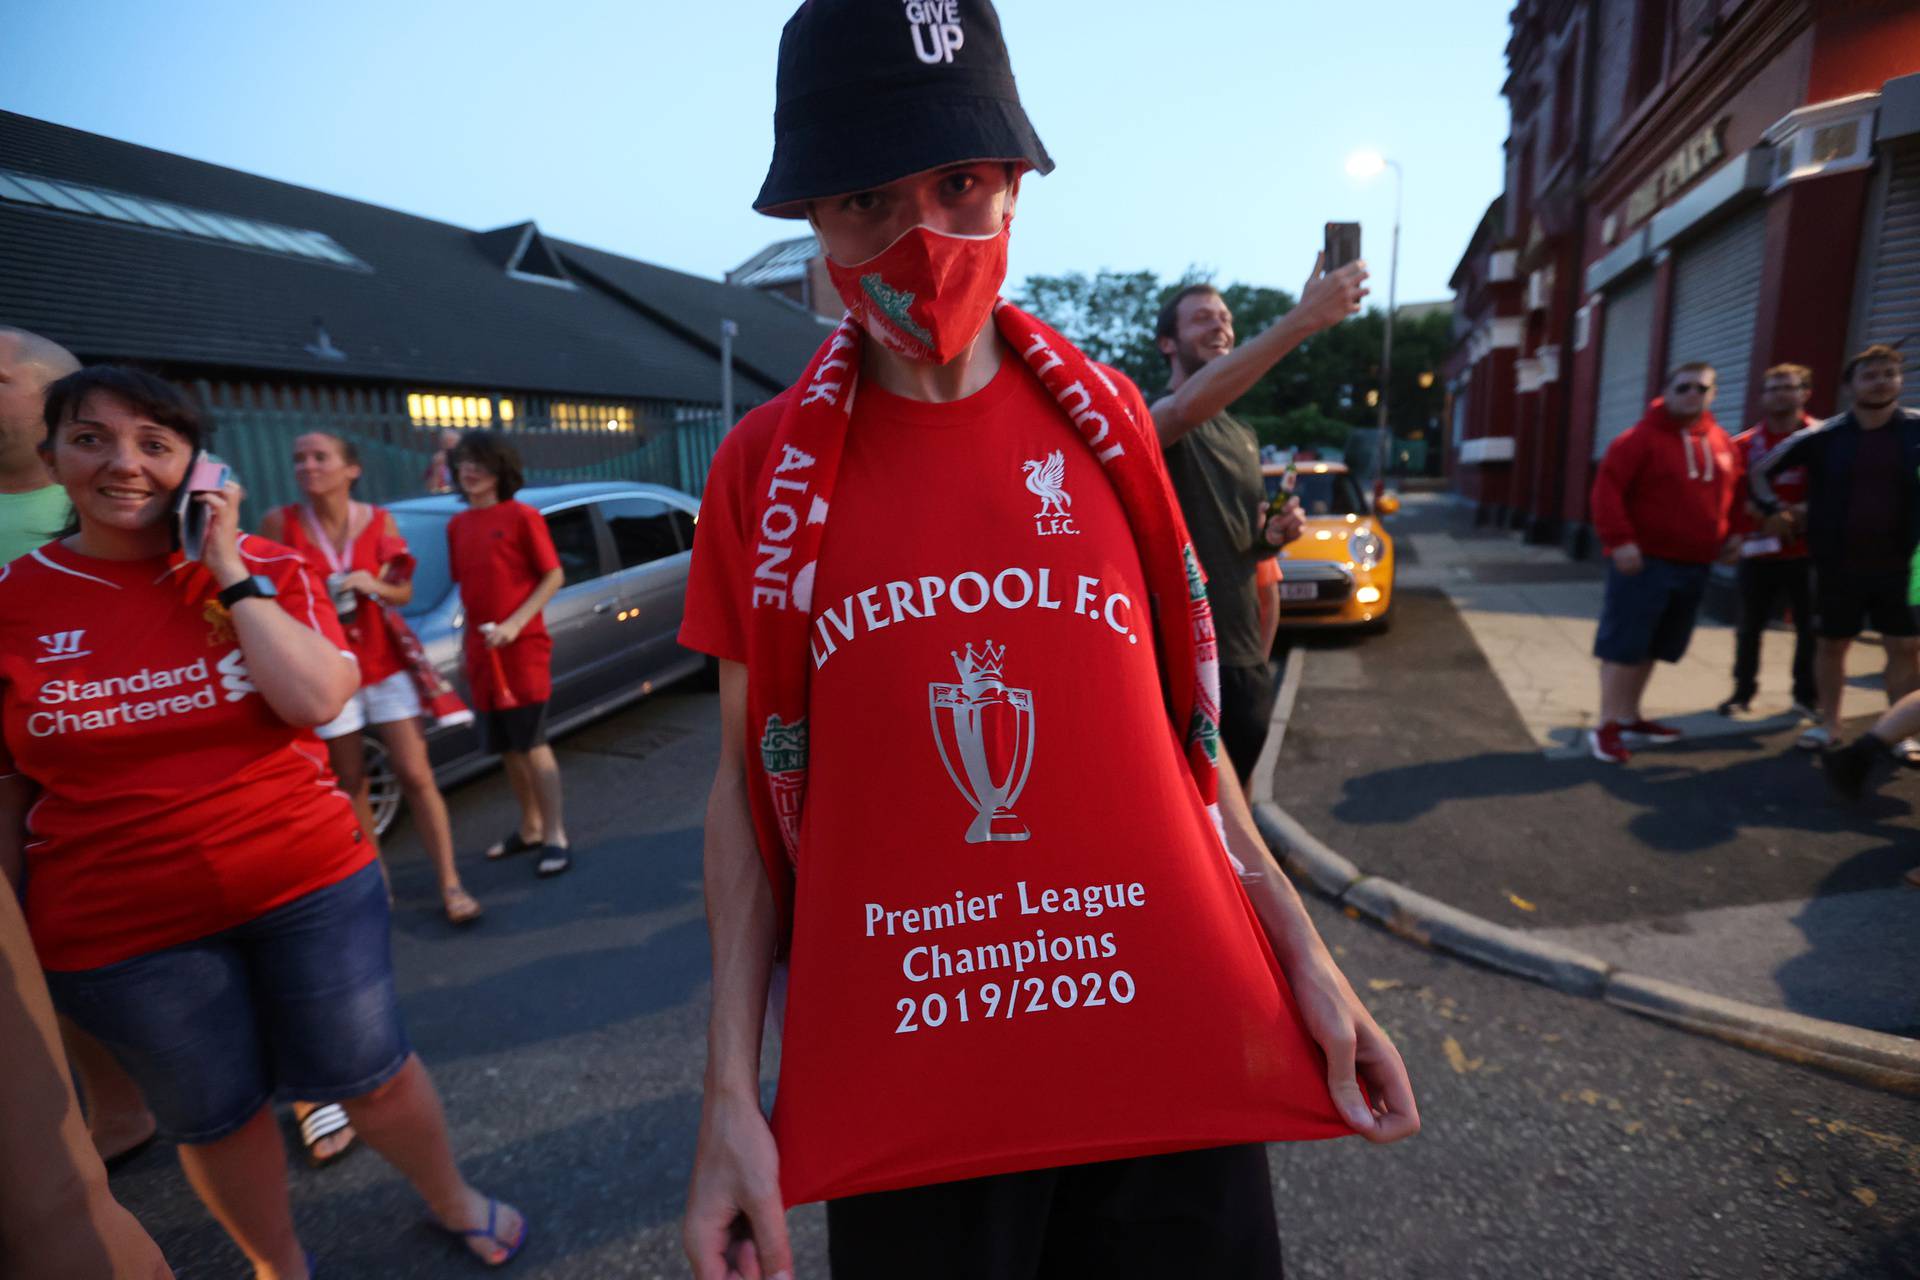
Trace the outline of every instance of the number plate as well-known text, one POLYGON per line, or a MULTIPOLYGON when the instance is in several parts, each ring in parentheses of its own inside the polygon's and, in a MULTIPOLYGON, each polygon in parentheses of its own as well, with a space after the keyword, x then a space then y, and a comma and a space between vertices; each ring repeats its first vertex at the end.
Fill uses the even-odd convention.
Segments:
POLYGON ((1281 600, 1308 601, 1316 599, 1318 594, 1318 584, 1310 582, 1306 583, 1288 583, 1283 581, 1280 585, 1281 600))

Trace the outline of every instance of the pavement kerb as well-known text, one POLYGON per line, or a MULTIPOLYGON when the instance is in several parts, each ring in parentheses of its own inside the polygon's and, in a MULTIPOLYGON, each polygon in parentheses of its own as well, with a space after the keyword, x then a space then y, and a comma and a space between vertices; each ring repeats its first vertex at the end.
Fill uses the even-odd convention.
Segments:
MULTIPOLYGON (((1548 985, 1568 994, 1601 999, 1616 1007, 1792 1062, 1818 1067, 1888 1091, 1920 1095, 1920 1041, 1737 1001, 1681 984, 1624 971, 1585 953, 1500 925, 1384 878, 1368 874, 1313 835, 1271 798, 1278 752, 1264 752, 1251 799, 1255 823, 1274 856, 1289 873, 1349 910, 1373 919, 1404 939, 1548 985)), ((1289 657, 1287 679, 1297 687, 1306 652, 1296 646, 1289 657)), ((1291 714, 1292 698, 1276 705, 1274 729, 1283 732, 1282 716, 1291 714)))

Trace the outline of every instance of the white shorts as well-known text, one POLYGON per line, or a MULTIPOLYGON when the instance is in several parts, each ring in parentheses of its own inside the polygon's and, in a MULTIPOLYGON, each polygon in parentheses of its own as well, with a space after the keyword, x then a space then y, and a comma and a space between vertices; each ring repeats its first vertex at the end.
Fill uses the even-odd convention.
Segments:
POLYGON ((322 740, 331 740, 359 731, 369 725, 377 725, 415 718, 423 715, 423 708, 411 672, 402 670, 374 684, 358 689, 337 717, 314 730, 322 740))

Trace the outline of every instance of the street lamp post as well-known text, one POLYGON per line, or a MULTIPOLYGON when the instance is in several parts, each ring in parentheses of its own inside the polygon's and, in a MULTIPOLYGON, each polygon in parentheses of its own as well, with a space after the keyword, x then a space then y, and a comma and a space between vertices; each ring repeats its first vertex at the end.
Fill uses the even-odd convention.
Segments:
POLYGON ((734 424, 733 405, 733 359, 732 354, 733 340, 739 332, 737 323, 730 319, 722 319, 721 325, 721 413, 723 430, 730 430, 734 424))
POLYGON ((1403 172, 1399 163, 1371 150, 1354 153, 1346 166, 1350 175, 1362 179, 1370 178, 1389 168, 1393 171, 1395 179, 1395 201, 1389 281, 1389 295, 1384 326, 1381 381, 1378 399, 1379 466, 1375 483, 1376 495, 1384 490, 1391 441, 1389 409, 1393 335, 1397 295, 1397 264, 1403 192, 1403 172))

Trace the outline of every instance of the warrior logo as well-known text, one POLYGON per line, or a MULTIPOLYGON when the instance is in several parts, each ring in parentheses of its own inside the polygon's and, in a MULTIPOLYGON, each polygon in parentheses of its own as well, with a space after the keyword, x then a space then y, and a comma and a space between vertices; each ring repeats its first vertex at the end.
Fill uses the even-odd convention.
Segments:
POLYGON ((951 63, 964 42, 964 33, 960 21, 958 0, 905 0, 904 14, 911 27, 916 57, 925 64, 951 63))
POLYGON ((45 651, 35 662, 42 664, 89 656, 90 651, 83 648, 84 629, 75 629, 40 635, 38 638, 45 651))
POLYGON ((900 291, 888 285, 877 272, 860 277, 861 287, 885 318, 901 331, 931 348, 933 341, 931 333, 912 319, 908 311, 917 298, 914 293, 900 291))
POLYGON ((964 836, 968 843, 1027 841, 1031 833, 1012 808, 1025 786, 1034 755, 1034 704, 1031 690, 1009 688, 1002 679, 1005 649, 989 640, 977 655, 970 642, 964 655, 952 654, 960 679, 958 684, 934 683, 929 685, 929 705, 937 748, 951 780, 976 813, 964 836))
POLYGON ((769 715, 760 744, 762 766, 769 780, 783 840, 790 860, 797 855, 799 822, 808 754, 808 730, 805 716, 783 725, 779 715, 769 715))

